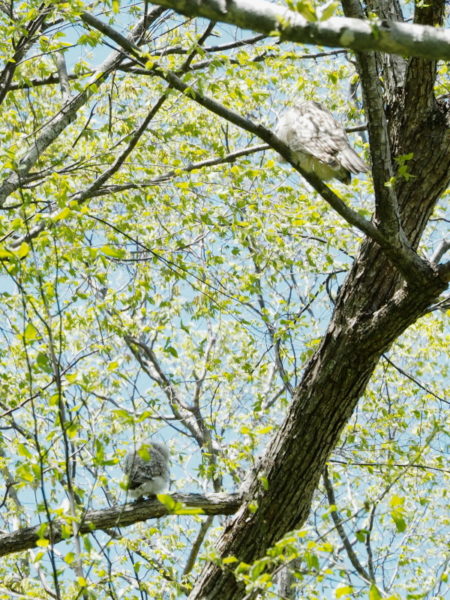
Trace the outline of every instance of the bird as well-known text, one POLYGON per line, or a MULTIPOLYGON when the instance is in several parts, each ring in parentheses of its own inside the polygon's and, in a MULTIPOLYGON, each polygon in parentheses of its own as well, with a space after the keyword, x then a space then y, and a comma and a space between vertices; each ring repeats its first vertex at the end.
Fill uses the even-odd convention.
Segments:
POLYGON ((280 116, 275 132, 278 138, 290 148, 299 166, 308 173, 313 173, 322 180, 326 181, 335 178, 346 184, 350 184, 352 174, 368 172, 368 166, 351 147, 346 133, 341 124, 337 122, 329 110, 316 101, 297 101, 280 116))
POLYGON ((134 498, 138 499, 144 496, 148 496, 155 495, 163 491, 168 487, 170 474, 169 457, 169 450, 164 444, 152 441, 147 441, 142 444, 135 450, 128 453, 125 458, 123 466, 123 470, 127 478, 127 489, 129 494, 134 498))

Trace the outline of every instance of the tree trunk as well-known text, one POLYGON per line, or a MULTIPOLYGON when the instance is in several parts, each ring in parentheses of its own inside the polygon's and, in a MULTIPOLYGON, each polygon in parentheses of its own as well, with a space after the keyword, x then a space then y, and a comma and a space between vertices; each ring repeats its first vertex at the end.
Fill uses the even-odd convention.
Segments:
MULTIPOLYGON (((264 555, 268 548, 288 532, 303 525, 309 514, 313 495, 326 462, 367 385, 380 357, 407 328, 425 313, 447 286, 436 271, 426 286, 407 285, 379 246, 371 240, 365 240, 350 272, 340 291, 331 322, 320 346, 307 365, 284 423, 272 440, 248 488, 247 499, 258 506, 255 513, 244 504, 216 546, 221 557, 234 556, 248 564, 264 555), (260 481, 261 475, 268 480, 268 490, 264 489, 260 481)), ((392 87, 386 89, 389 138, 393 156, 414 153, 408 164, 411 179, 397 179, 396 190, 403 229, 412 247, 416 249, 435 205, 450 180, 450 158, 449 109, 445 101, 437 102, 432 94, 436 65, 423 59, 404 60, 404 73, 390 79, 392 87)), ((232 571, 210 563, 205 567, 190 596, 191 600, 242 599, 245 593, 232 571)), ((416 22, 435 24, 444 12, 425 8, 416 18, 416 22)), ((387 65, 378 57, 378 69, 387 65)))

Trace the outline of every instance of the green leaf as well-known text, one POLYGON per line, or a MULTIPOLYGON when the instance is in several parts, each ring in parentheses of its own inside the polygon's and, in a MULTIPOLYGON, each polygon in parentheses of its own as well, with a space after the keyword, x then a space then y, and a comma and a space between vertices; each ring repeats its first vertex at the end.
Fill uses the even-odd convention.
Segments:
POLYGON ((98 249, 103 253, 103 254, 112 258, 122 258, 125 256, 125 252, 123 249, 114 247, 107 245, 103 245, 103 246, 98 249))
POLYGON ((308 21, 317 21, 317 17, 316 10, 314 4, 311 0, 298 0, 294 2, 292 1, 288 1, 288 5, 291 9, 300 14, 308 21))
POLYGON ((37 366, 41 369, 41 371, 48 373, 51 373, 52 371, 51 363, 49 357, 43 352, 39 352, 36 357, 36 362, 37 366))
POLYGON ((259 481, 260 479, 262 485, 265 490, 268 490, 269 488, 269 483, 267 477, 266 477, 262 475, 260 476, 259 477, 259 481))
POLYGON ((40 335, 38 331, 35 326, 31 323, 28 323, 26 327, 25 328, 23 335, 25 342, 29 342, 40 339, 40 335))
POLYGON ((167 509, 171 514, 186 515, 204 514, 204 512, 202 508, 187 507, 184 503, 176 501, 168 494, 158 494, 157 498, 167 509))
POLYGON ((20 443, 16 447, 16 449, 19 455, 29 458, 33 458, 31 457, 33 456, 29 450, 25 445, 20 443))
POLYGON ((335 594, 336 598, 341 598, 345 596, 347 596, 353 593, 353 588, 350 586, 343 586, 341 587, 340 587, 335 590, 335 594))
POLYGON ((16 470, 16 477, 20 480, 30 483, 35 481, 35 477, 31 467, 30 463, 23 463, 19 465, 18 466, 16 470))
POLYGON ((66 207, 63 209, 58 213, 51 217, 54 222, 57 222, 65 219, 73 213, 69 207, 66 207))
POLYGON ((75 553, 71 552, 68 552, 64 557, 64 561, 68 564, 70 565, 71 564, 75 561, 76 557, 75 553))
POLYGON ((225 565, 234 563, 238 561, 238 560, 236 557, 232 556, 228 556, 221 560, 222 564, 226 564, 225 565))
POLYGON ((398 511, 392 511, 391 514, 393 520, 396 526, 397 531, 400 533, 405 531, 407 526, 407 524, 401 513, 398 511))
POLYGON ((28 254, 30 250, 30 246, 26 242, 22 242, 20 246, 15 250, 14 249, 14 254, 19 258, 23 258, 28 255, 28 254))
POLYGON ((173 497, 168 494, 158 494, 157 497, 160 503, 164 505, 167 509, 167 510, 171 512, 176 509, 177 505, 181 505, 181 503, 179 503, 172 498, 173 497))
POLYGON ((366 539, 368 534, 368 531, 364 529, 360 529, 362 530, 357 530, 355 534, 358 541, 363 543, 366 539))
POLYGON ((334 16, 339 5, 339 3, 335 1, 330 1, 327 5, 323 6, 318 9, 319 19, 319 21, 323 21, 327 20, 333 16, 334 16))
POLYGON ((262 434, 261 435, 271 432, 273 430, 273 426, 272 425, 268 425, 270 426, 263 427, 259 429, 258 430, 258 434, 262 434))
POLYGON ((176 358, 178 358, 178 354, 175 348, 171 346, 166 346, 164 349, 165 352, 175 357, 176 358))
POLYGON ((313 570, 319 570, 320 566, 319 561, 317 555, 310 552, 306 552, 304 556, 305 561, 308 567, 308 569, 313 570))
POLYGON ((4 248, 1 248, 0 246, 0 260, 4 259, 13 258, 14 256, 14 254, 10 251, 4 248))
POLYGON ((368 595, 369 600, 382 600, 382 597, 377 587, 373 584, 372 584, 369 591, 369 597, 368 595))
POLYGON ((200 508, 199 508, 183 506, 181 507, 177 507, 173 512, 173 514, 182 515, 197 515, 204 514, 204 510, 200 508))

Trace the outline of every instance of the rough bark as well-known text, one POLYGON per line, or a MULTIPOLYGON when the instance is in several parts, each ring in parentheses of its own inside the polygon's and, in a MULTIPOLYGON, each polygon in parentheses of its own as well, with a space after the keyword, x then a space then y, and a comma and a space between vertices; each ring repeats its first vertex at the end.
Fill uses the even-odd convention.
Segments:
MULTIPOLYGON (((284 423, 271 442, 248 488, 246 497, 258 506, 256 513, 243 504, 216 547, 222 557, 233 556, 249 564, 264 555, 269 547, 288 531, 302 526, 308 516, 314 492, 328 457, 370 379, 380 357, 404 330, 421 317, 446 287, 445 268, 429 277, 427 285, 406 284, 395 266, 375 241, 367 239, 363 243, 351 271, 341 289, 331 322, 319 348, 308 364, 284 423), (265 491, 259 482, 262 475, 267 479, 270 488, 265 491)), ((412 59, 405 66, 404 74, 388 79, 392 83, 387 87, 389 148, 392 158, 413 152, 413 159, 408 163, 412 178, 397 180, 395 187, 395 197, 404 234, 413 249, 417 249, 426 224, 438 199, 450 181, 450 118, 447 104, 434 98, 433 91, 436 64, 420 59, 412 59)), ((231 600, 243 599, 245 592, 231 571, 208 563, 191 593, 190 600, 211 600, 221 597, 231 600)), ((421 20, 436 23, 443 13, 436 8, 421 20)), ((386 61, 376 56, 378 68, 386 68, 386 61)))
MULTIPOLYGON (((80 516, 77 533, 86 534, 96 530, 110 529, 121 526, 126 526, 152 518, 160 518, 172 513, 156 499, 150 499, 101 510, 89 511, 80 516)), ((63 539, 68 539, 74 535, 70 521, 65 523, 60 519, 55 519, 52 523, 53 536, 50 540, 47 530, 40 525, 24 528, 13 532, 0 535, 0 556, 2 556, 36 547, 45 539, 54 545, 63 539)), ((188 509, 198 509, 203 515, 230 515, 237 511, 241 503, 241 498, 239 494, 228 494, 218 493, 205 495, 197 494, 171 494, 172 499, 176 502, 181 503, 188 509)), ((182 512, 175 512, 175 514, 182 514, 182 512)))

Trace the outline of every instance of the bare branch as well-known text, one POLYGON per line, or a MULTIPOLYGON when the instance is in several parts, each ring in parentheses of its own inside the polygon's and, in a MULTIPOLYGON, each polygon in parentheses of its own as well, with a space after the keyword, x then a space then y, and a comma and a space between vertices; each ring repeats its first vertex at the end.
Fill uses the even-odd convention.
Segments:
POLYGON ((236 25, 244 29, 248 29, 269 35, 278 32, 283 40, 334 47, 349 48, 356 51, 365 51, 376 50, 388 53, 434 59, 450 60, 450 32, 429 26, 415 25, 379 20, 369 22, 358 19, 338 17, 316 22, 308 21, 299 14, 288 10, 283 6, 262 0, 204 0, 200 3, 189 0, 152 0, 153 3, 170 8, 192 17, 199 16, 236 25))
POLYGON ((364 580, 372 583, 373 579, 361 564, 348 538, 342 523, 342 521, 336 507, 336 500, 331 480, 328 473, 328 469, 326 466, 323 472, 323 480, 329 504, 331 508, 330 511, 331 516, 346 551, 349 559, 355 569, 364 580))
MULTIPOLYGON (((350 207, 329 188, 313 173, 308 173, 299 167, 290 149, 269 130, 260 124, 256 124, 231 110, 187 84, 174 73, 161 69, 156 65, 148 71, 150 75, 161 77, 171 86, 204 107, 234 124, 256 135, 280 153, 347 222, 356 227, 380 245, 410 285, 415 286, 427 285, 436 277, 436 273, 430 264, 413 251, 402 232, 394 239, 390 239, 376 226, 350 207)), ((117 43, 121 45, 126 52, 130 52, 142 65, 144 61, 137 46, 107 25, 89 15, 89 23, 100 31, 105 32, 117 43)))
POLYGON ((214 516, 210 516, 205 520, 203 521, 201 525, 197 536, 191 548, 185 567, 183 571, 183 576, 184 576, 190 573, 194 566, 199 552, 202 544, 205 538, 207 533, 213 522, 214 516))
POLYGON ((147 375, 156 382, 165 394, 169 402, 173 414, 191 433, 201 448, 204 441, 204 435, 190 409, 184 405, 179 396, 175 387, 165 373, 153 349, 147 344, 129 335, 124 335, 124 339, 133 354, 147 375))
POLYGON ((450 251, 450 240, 442 240, 439 246, 436 251, 433 255, 430 260, 433 264, 438 264, 442 257, 446 254, 449 249, 450 251))
MULTIPOLYGON (((0 206, 2 206, 8 196, 20 187, 23 179, 28 173, 48 146, 52 144, 64 130, 76 117, 78 110, 85 105, 95 90, 106 80, 109 75, 120 63, 124 57, 123 53, 114 51, 98 68, 85 86, 84 90, 72 98, 47 124, 42 127, 40 134, 36 136, 29 151, 25 153, 19 161, 16 170, 6 177, 0 187, 0 206)), ((141 19, 135 26, 126 40, 131 44, 140 37, 143 27, 150 19, 141 19)), ((154 18, 161 13, 161 9, 156 9, 153 14, 154 18)))
POLYGON ((55 57, 55 61, 59 77, 59 82, 61 90, 62 97, 64 102, 68 100, 71 95, 70 89, 69 78, 65 58, 63 52, 57 51, 55 57))
MULTIPOLYGON (((155 519, 170 515, 169 510, 155 498, 149 500, 130 503, 102 510, 85 512, 78 529, 78 534, 87 534, 96 530, 103 530, 120 526, 127 526, 150 519, 155 519)), ((65 522, 61 520, 53 520, 53 537, 42 533, 42 525, 35 526, 0 535, 0 556, 6 555, 36 547, 41 539, 47 539, 54 545, 63 539, 67 539, 67 527, 65 527, 63 536, 62 529, 65 522)), ((182 503, 188 508, 199 509, 203 515, 227 515, 235 513, 239 509, 241 502, 240 494, 223 494, 175 494, 171 495, 174 501, 182 503)), ((73 536, 72 532, 69 537, 73 536)))

